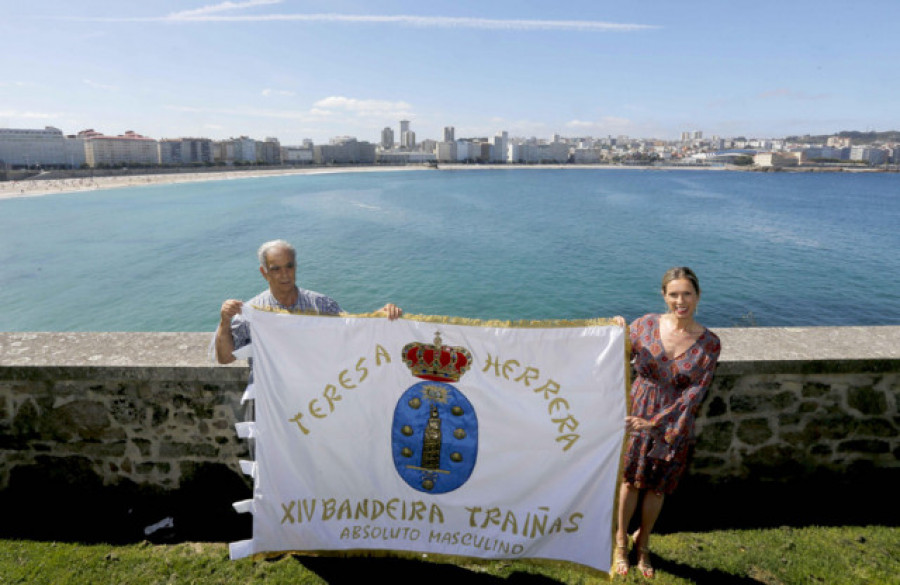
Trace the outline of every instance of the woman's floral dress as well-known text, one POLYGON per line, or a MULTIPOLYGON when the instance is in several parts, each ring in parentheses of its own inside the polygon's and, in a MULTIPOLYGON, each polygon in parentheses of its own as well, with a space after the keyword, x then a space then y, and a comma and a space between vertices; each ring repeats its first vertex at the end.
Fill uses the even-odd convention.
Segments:
POLYGON ((631 415, 652 421, 654 428, 634 434, 628 440, 625 451, 624 480, 640 489, 648 489, 667 494, 674 491, 687 465, 690 452, 694 442, 694 421, 711 382, 720 352, 720 339, 706 328, 693 345, 680 355, 668 358, 661 342, 659 326, 660 315, 649 314, 633 322, 630 327, 630 335, 635 376, 631 398, 631 415))

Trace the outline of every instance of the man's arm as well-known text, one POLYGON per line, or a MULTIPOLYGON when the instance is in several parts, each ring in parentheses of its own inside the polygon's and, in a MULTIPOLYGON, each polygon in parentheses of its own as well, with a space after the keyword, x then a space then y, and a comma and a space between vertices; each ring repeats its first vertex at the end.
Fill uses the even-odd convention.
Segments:
POLYGON ((241 312, 242 302, 238 300, 230 299, 224 302, 221 309, 221 315, 220 322, 217 328, 215 338, 215 348, 217 361, 221 364, 226 364, 236 361, 233 353, 235 349, 234 342, 231 331, 231 321, 233 317, 241 312))

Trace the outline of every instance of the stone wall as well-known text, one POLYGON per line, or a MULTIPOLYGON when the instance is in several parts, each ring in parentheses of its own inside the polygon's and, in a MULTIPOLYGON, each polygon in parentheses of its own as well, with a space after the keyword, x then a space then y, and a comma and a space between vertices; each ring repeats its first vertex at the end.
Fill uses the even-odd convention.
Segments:
MULTIPOLYGON (((214 366, 208 358, 209 333, 0 333, 0 506, 9 513, 0 531, 22 536, 39 528, 64 536, 68 530, 83 537, 88 527, 108 541, 111 531, 127 539, 138 537, 144 528, 166 518, 179 517, 179 538, 215 535, 220 540, 246 538, 247 522, 235 516, 230 503, 250 496, 250 481, 240 473, 239 460, 249 458, 246 441, 237 439, 233 424, 246 418, 241 399, 248 370, 244 365, 214 366)), ((719 491, 730 499, 735 485, 753 486, 757 493, 776 485, 781 495, 791 490, 853 485, 854 481, 891 486, 900 471, 900 327, 717 330, 724 344, 720 364, 698 423, 699 440, 685 491, 707 500, 719 491)), ((696 502, 683 500, 688 509, 696 502)))
POLYGON ((697 425, 699 437, 691 470, 692 474, 718 480, 755 478, 783 481, 800 479, 825 472, 841 475, 877 468, 900 468, 898 400, 900 396, 900 373, 896 363, 873 361, 834 361, 814 369, 812 364, 757 364, 752 368, 723 366, 717 374, 697 425))

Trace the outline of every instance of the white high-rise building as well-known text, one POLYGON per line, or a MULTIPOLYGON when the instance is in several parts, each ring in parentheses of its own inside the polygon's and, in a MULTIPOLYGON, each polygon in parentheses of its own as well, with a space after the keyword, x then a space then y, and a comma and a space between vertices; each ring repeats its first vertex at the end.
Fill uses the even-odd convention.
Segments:
POLYGON ((410 122, 406 120, 402 120, 400 123, 400 147, 409 150, 414 150, 416 145, 415 132, 410 130, 410 122))
POLYGON ((492 162, 507 162, 509 140, 507 131, 500 131, 495 135, 491 150, 491 158, 492 162))
POLYGON ((78 169, 85 162, 84 140, 77 138, 64 136, 61 130, 48 126, 43 129, 20 129, 0 128, 0 164, 10 167, 15 166, 66 166, 78 169))
POLYGON ((458 150, 456 142, 450 142, 444 141, 437 144, 435 153, 437 162, 453 163, 457 161, 457 154, 458 150))

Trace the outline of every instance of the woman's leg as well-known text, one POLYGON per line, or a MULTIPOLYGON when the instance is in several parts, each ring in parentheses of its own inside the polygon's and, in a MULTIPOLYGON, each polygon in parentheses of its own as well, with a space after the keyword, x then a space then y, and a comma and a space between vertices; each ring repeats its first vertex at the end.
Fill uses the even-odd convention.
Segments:
POLYGON ((650 560, 649 538, 656 521, 658 518, 664 502, 665 494, 650 490, 646 490, 643 496, 643 500, 641 508, 641 521, 640 528, 635 537, 635 547, 638 552, 638 566, 646 577, 652 577, 654 573, 650 560))
POLYGON ((637 506, 640 494, 640 490, 629 483, 623 482, 620 489, 619 497, 617 521, 617 544, 622 545, 627 545, 627 531, 633 515, 637 506))
POLYGON ((627 540, 627 531, 632 517, 636 509, 640 493, 640 491, 630 484, 623 482, 620 488, 617 517, 616 549, 614 559, 614 570, 620 575, 626 575, 629 570, 627 540))

